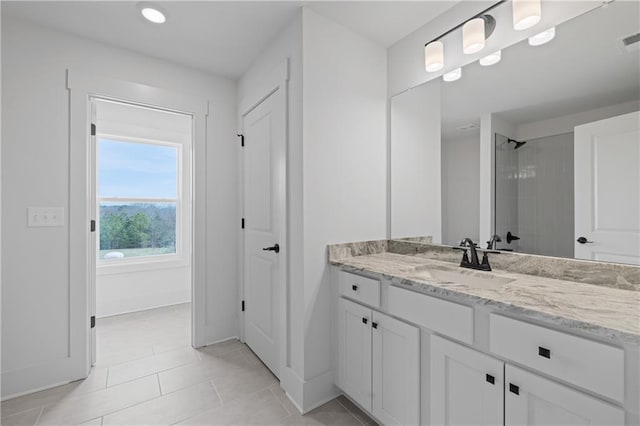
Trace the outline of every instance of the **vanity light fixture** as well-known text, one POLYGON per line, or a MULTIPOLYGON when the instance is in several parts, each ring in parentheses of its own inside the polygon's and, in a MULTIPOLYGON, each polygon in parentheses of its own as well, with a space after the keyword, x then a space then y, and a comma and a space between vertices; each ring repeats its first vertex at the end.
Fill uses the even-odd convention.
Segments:
POLYGON ((166 17, 164 13, 156 6, 150 3, 139 3, 138 6, 143 17, 149 21, 153 23, 160 24, 166 22, 166 17))
POLYGON ((470 20, 465 23, 462 28, 463 36, 463 52, 466 54, 471 54, 481 51, 485 46, 485 21, 481 16, 470 20))
POLYGON ((513 0, 513 25, 515 30, 524 30, 532 27, 538 23, 541 19, 541 0, 513 0))
POLYGON ((481 66, 488 66, 493 65, 501 61, 501 50, 497 51, 492 53, 480 59, 479 62, 481 66))
POLYGON ((461 78, 462 72, 462 71, 460 67, 448 72, 443 75, 443 80, 446 82, 451 82, 459 80, 461 78))
POLYGON ((533 36, 529 37, 528 41, 529 45, 534 46, 540 46, 549 42, 555 37, 555 27, 553 27, 533 36))
POLYGON ((442 41, 433 41, 425 46, 425 68, 427 72, 435 72, 441 70, 444 66, 444 47, 442 41))

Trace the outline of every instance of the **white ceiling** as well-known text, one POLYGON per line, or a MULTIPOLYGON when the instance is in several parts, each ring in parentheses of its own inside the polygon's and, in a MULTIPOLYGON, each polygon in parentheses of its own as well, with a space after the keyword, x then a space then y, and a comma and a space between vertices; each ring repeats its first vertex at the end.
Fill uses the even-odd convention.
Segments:
POLYGON ((640 44, 632 52, 625 52, 620 46, 620 38, 640 32, 640 2, 617 1, 604 8, 597 9, 559 25, 556 30, 556 38, 546 45, 535 47, 529 46, 526 40, 503 50, 501 62, 493 66, 483 67, 476 62, 463 67, 462 78, 456 82, 445 83, 440 79, 426 84, 442 84, 442 129, 445 140, 463 136, 456 128, 471 123, 478 124, 481 113, 494 112, 515 125, 543 120, 634 100, 640 100, 640 44))
POLYGON ((341 24, 386 47, 391 45, 454 5, 454 1, 325 1, 163 1, 157 3, 167 14, 167 22, 161 25, 149 23, 141 17, 135 1, 40 1, 34 2, 2 1, 2 19, 24 19, 52 28, 94 40, 235 79, 240 77, 259 54, 287 23, 291 21, 301 7, 306 5, 320 14, 341 24))

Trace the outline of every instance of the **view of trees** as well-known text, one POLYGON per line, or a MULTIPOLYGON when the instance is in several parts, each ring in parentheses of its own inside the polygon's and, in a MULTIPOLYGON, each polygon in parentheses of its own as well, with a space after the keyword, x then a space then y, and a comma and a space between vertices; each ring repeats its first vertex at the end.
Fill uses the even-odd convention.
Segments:
POLYGON ((100 204, 100 250, 108 250, 138 248, 175 248, 176 240, 176 204, 126 204, 122 205, 100 204))

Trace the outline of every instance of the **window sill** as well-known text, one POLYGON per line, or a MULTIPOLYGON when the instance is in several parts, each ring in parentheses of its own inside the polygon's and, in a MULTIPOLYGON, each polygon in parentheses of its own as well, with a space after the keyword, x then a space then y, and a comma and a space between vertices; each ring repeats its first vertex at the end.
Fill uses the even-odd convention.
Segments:
POLYGON ((119 260, 109 261, 104 261, 98 260, 96 267, 96 276, 105 275, 122 274, 149 271, 163 269, 171 269, 187 267, 191 264, 186 258, 177 256, 162 256, 161 258, 155 259, 132 259, 124 261, 119 260))

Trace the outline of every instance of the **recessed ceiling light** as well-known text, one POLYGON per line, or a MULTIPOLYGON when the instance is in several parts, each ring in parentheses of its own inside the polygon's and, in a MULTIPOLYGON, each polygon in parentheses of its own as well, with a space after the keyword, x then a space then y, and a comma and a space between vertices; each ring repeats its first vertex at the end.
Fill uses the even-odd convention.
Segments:
POLYGON ((460 79, 462 74, 461 68, 457 68, 453 70, 444 74, 442 79, 446 82, 452 82, 460 79))
POLYGON ((484 57, 479 60, 480 65, 484 66, 488 66, 493 65, 497 63, 501 60, 501 50, 499 50, 495 52, 488 55, 484 57))
POLYGON ((529 45, 534 46, 539 46, 547 43, 551 41, 555 36, 555 26, 547 30, 533 36, 529 37, 528 41, 529 45))
POLYGON ((165 14, 157 7, 155 5, 147 3, 143 3, 139 5, 140 11, 144 18, 151 22, 159 24, 165 22, 166 20, 165 14))

